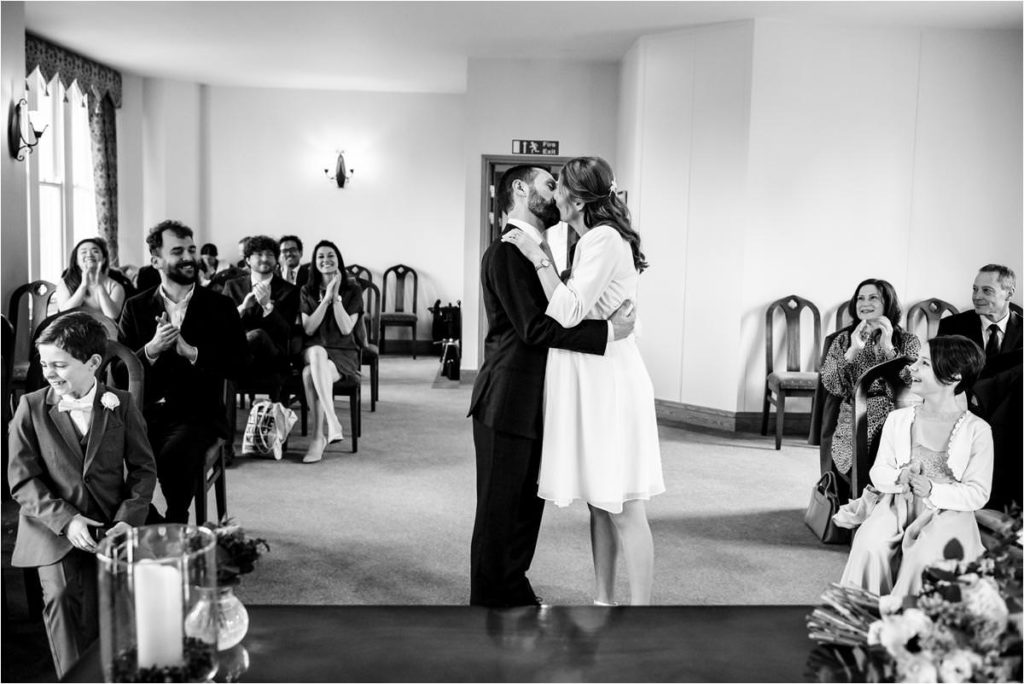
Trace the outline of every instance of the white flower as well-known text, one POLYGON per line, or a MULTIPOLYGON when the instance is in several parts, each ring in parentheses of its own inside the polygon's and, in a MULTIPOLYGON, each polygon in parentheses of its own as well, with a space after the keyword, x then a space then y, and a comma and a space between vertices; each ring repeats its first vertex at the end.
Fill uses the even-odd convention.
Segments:
POLYGON ((901 682, 916 682, 924 684, 932 684, 938 682, 938 671, 927 652, 917 654, 908 654, 904 657, 898 659, 898 668, 901 682))
POLYGON ((868 641, 869 645, 880 644, 892 655, 898 657, 906 653, 906 644, 914 637, 927 635, 931 631, 933 624, 930 618, 922 611, 918 609, 908 609, 902 614, 888 615, 870 625, 868 633, 868 641))
POLYGON ((963 602, 971 614, 982 619, 987 623, 987 627, 997 634, 1005 630, 1008 622, 1009 612, 1005 602, 1000 593, 997 583, 992 578, 984 577, 961 589, 963 602))
POLYGON ((901 596, 889 594, 889 595, 880 596, 878 602, 879 611, 882 616, 887 616, 896 614, 903 608, 903 600, 901 596))
POLYGON ((982 658, 976 653, 963 649, 957 649, 948 653, 943 657, 939 666, 939 674, 943 682, 969 682, 975 669, 983 664, 982 658))
POLYGON ((108 410, 112 410, 116 408, 120 405, 120 401, 116 394, 108 391, 102 395, 100 400, 103 407, 108 410))

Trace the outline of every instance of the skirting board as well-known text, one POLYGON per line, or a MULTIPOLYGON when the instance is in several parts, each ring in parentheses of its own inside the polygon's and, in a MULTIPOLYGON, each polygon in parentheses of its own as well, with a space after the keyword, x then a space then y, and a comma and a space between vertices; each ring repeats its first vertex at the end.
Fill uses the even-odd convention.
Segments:
MULTIPOLYGON (((672 427, 709 429, 727 432, 743 432, 760 433, 762 414, 758 412, 735 412, 666 400, 656 399, 655 404, 657 420, 659 424, 672 427)), ((786 412, 784 434, 791 435, 807 435, 810 424, 810 413, 786 412)), ((769 416, 769 434, 773 434, 776 413, 771 412, 769 416)))

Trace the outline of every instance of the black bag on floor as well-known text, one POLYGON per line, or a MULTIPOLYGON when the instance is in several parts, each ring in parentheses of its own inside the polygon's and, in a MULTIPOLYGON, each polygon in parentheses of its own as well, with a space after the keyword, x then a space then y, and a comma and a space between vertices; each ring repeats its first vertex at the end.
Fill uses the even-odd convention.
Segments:
POLYGON ((835 478, 835 474, 827 471, 819 480, 812 490, 811 497, 804 518, 805 523, 824 544, 845 544, 850 542, 850 530, 837 526, 831 517, 840 509, 835 478))

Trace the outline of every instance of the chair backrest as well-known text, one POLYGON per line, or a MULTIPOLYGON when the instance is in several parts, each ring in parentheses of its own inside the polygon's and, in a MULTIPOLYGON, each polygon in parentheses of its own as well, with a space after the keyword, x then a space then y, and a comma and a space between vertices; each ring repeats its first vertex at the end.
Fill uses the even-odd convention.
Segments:
POLYGON ((131 395, 137 407, 141 411, 143 407, 144 377, 144 370, 141 362, 134 352, 125 345, 115 340, 108 340, 103 360, 96 372, 96 377, 110 386, 118 387, 118 381, 123 377, 118 364, 113 364, 115 360, 119 361, 127 371, 128 388, 120 387, 118 389, 126 389, 131 395))
POLYGON ((899 375, 903 368, 912 363, 914 359, 907 356, 900 356, 873 367, 864 373, 856 383, 853 404, 853 428, 852 441, 853 461, 850 474, 851 480, 851 498, 857 498, 869 482, 869 471, 878 450, 879 438, 869 444, 868 433, 868 390, 877 379, 883 379, 892 386, 896 386, 899 380, 899 375))
POLYGON ((131 279, 118 269, 112 267, 108 269, 107 276, 121 285, 125 293, 125 300, 137 294, 137 289, 131 279))
POLYGON ((23 361, 29 357, 31 340, 37 328, 47 317, 49 303, 56 289, 55 284, 44 280, 37 280, 18 287, 11 295, 8 308, 8 318, 14 330, 15 344, 13 359, 23 361))
POLYGON ((836 311, 835 320, 835 331, 837 332, 850 325, 853 321, 849 314, 849 301, 844 301, 836 311))
POLYGON ((952 315, 958 314, 959 310, 953 305, 943 300, 936 298, 919 301, 908 309, 906 319, 906 329, 909 333, 914 331, 919 319, 923 316, 927 323, 927 335, 920 339, 929 339, 935 335, 938 329, 939 322, 945 313, 952 315))
POLYGON ((385 270, 382 277, 383 285, 382 310, 388 311, 389 298, 388 300, 389 281, 393 283, 394 294, 391 303, 392 307, 390 311, 398 313, 406 312, 406 278, 411 277, 413 288, 413 293, 411 307, 411 313, 417 313, 418 288, 418 276, 415 270, 403 264, 398 264, 385 270))
POLYGON ((379 337, 381 306, 381 296, 380 291, 372 282, 364 281, 360 281, 359 284, 363 290, 362 294, 364 306, 364 312, 363 316, 365 339, 370 344, 379 344, 379 337))
POLYGON ((811 311, 813 318, 813 348, 815 352, 812 362, 814 372, 819 369, 819 359, 817 353, 821 344, 821 327, 819 310, 812 302, 797 295, 790 295, 772 302, 767 308, 765 321, 766 343, 766 374, 774 371, 774 319, 778 310, 785 314, 786 332, 785 336, 787 364, 786 371, 801 371, 800 353, 801 341, 801 315, 806 308, 811 311))
POLYGON ((351 264, 346 267, 346 272, 359 282, 361 286, 364 281, 369 283, 373 282, 372 273, 368 268, 358 264, 351 264))

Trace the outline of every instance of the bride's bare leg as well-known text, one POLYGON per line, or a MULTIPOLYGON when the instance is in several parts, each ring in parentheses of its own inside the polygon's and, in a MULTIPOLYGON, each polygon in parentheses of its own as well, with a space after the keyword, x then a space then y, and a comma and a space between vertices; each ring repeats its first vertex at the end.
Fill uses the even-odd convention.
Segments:
POLYGON ((640 500, 624 501, 622 513, 611 515, 611 519, 617 531, 628 573, 631 597, 631 605, 650 605, 653 582, 653 568, 654 562, 653 541, 646 514, 644 501, 640 500))
POLYGON ((590 506, 590 530, 596 587, 595 601, 602 604, 612 604, 614 600, 615 577, 618 554, 618 544, 616 538, 616 532, 609 512, 590 506))

